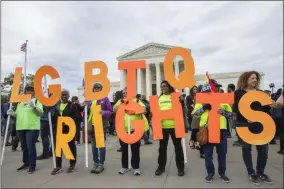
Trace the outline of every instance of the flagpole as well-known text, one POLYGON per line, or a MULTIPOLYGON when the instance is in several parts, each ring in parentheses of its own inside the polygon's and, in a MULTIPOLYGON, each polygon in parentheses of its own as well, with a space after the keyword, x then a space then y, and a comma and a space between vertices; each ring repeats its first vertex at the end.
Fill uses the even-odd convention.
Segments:
POLYGON ((26 40, 25 49, 25 56, 24 71, 24 78, 23 91, 26 86, 26 77, 27 63, 27 46, 28 40, 26 40))

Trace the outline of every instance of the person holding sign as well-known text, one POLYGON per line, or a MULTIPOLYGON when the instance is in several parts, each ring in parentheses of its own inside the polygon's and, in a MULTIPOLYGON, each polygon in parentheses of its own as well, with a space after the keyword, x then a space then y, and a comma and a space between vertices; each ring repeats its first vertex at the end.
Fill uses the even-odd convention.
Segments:
MULTIPOLYGON (((64 89, 63 89, 61 93, 61 101, 58 106, 60 114, 59 116, 69 117, 73 119, 74 120, 76 120, 78 114, 76 108, 69 99, 70 94, 68 90, 64 89)), ((67 173, 70 173, 75 171, 76 159, 77 153, 75 141, 75 135, 74 138, 69 142, 68 143, 69 148, 70 148, 73 155, 75 159, 74 160, 70 160, 70 166, 67 171, 67 173)), ((51 173, 51 175, 55 175, 61 172, 62 170, 62 151, 61 153, 61 157, 56 157, 56 166, 51 173)), ((69 127, 63 123, 63 131, 61 131, 57 130, 58 126, 59 125, 57 125, 55 133, 60 132, 64 133, 62 134, 67 134, 69 131, 69 127)), ((55 141, 55 147, 56 145, 56 139, 55 141)))
MULTIPOLYGON (((90 103, 88 105, 88 114, 89 112, 88 118, 88 122, 89 122, 88 126, 88 130, 91 138, 94 166, 90 173, 93 173, 98 174, 104 171, 104 163, 106 155, 106 147, 101 148, 97 148, 96 143, 96 138, 95 134, 94 125, 93 114, 92 107, 96 105, 101 105, 101 110, 99 113, 102 115, 104 140, 106 140, 106 132, 108 127, 109 129, 110 125, 109 120, 108 120, 112 113, 112 109, 111 104, 108 98, 106 97, 100 100, 94 100, 90 103)), ((100 83, 96 83, 93 88, 93 91, 97 92, 101 91, 104 87, 100 83)))
MULTIPOLYGON (((184 158, 182 146, 181 142, 181 138, 177 138, 175 134, 175 124, 173 119, 162 120, 162 125, 163 139, 159 141, 159 152, 158 163, 159 165, 155 173, 156 176, 160 176, 165 170, 165 168, 167 160, 167 148, 168 144, 169 136, 171 136, 175 149, 176 160, 176 164, 178 169, 178 176, 184 176, 185 172, 184 171, 184 158)), ((159 98, 159 106, 160 110, 168 110, 172 109, 172 103, 171 96, 170 94, 175 92, 175 89, 167 82, 169 81, 163 81, 160 86, 161 88, 162 93, 159 98)))
MULTIPOLYGON (((237 85, 237 89, 234 95, 234 100, 233 111, 237 114, 236 127, 244 125, 248 127, 249 131, 255 134, 258 134, 262 132, 263 128, 262 124, 258 122, 246 119, 241 113, 239 109, 239 103, 242 97, 247 93, 254 91, 259 91, 260 77, 261 77, 259 73, 255 71, 251 71, 249 72, 244 72, 239 78, 237 85)), ((259 178, 264 182, 270 184, 274 183, 272 181, 264 172, 268 157, 268 144, 260 145, 256 145, 257 153, 257 160, 256 173, 253 167, 252 157, 251 152, 251 145, 244 141, 242 143, 242 154, 244 162, 248 171, 249 179, 252 183, 256 185, 260 185, 259 178)), ((255 111, 260 111, 265 112, 265 108, 258 102, 253 102, 251 105, 251 109, 255 111)))
MULTIPOLYGON (((214 146, 216 146, 216 151, 218 155, 218 172, 220 177, 224 183, 229 183, 230 179, 227 177, 225 173, 226 169, 226 165, 227 143, 227 134, 228 136, 227 127, 228 127, 227 122, 227 118, 228 118, 233 115, 232 114, 232 110, 229 104, 220 104, 220 109, 217 110, 217 113, 220 114, 220 143, 216 144, 217 143, 209 143, 202 145, 203 147, 204 152, 205 156, 205 164, 207 172, 207 176, 206 176, 205 180, 207 183, 211 183, 214 177, 215 173, 215 168, 213 162, 213 154, 214 146)), ((194 111, 193 111, 196 116, 200 115, 200 128, 204 127, 208 127, 209 116, 209 112, 211 109, 211 105, 209 104, 196 104, 194 111)), ((216 91, 220 91, 220 87, 222 87, 222 85, 218 84, 216 80, 212 79, 211 78, 209 84, 210 82, 209 88, 211 88, 211 84, 218 90, 216 91)), ((201 90, 204 92, 212 92, 212 90, 201 90)))
MULTIPOLYGON (((142 108, 143 106, 144 112, 141 114, 135 114, 135 112, 131 110, 125 110, 124 123, 124 128, 127 133, 130 126, 130 133, 134 133, 134 129, 129 125, 129 123, 128 119, 133 120, 144 120, 145 124, 144 132, 145 131, 146 133, 149 129, 149 125, 147 119, 144 114, 146 112, 146 108, 144 104, 139 100, 135 98, 129 100, 138 103, 142 108)), ((140 148, 142 136, 140 140, 139 140, 135 143, 130 145, 132 154, 131 161, 131 165, 134 170, 134 175, 137 176, 141 175, 140 168, 140 148)), ((128 172, 129 171, 128 160, 128 144, 124 142, 120 139, 120 141, 122 152, 122 156, 121 160, 122 164, 122 168, 119 170, 119 174, 124 174, 128 172)), ((127 93, 126 88, 125 88, 122 93, 123 95, 123 99, 118 101, 113 108, 114 112, 117 112, 118 109, 121 104, 127 104, 128 100, 126 100, 127 93)))
POLYGON ((36 161, 37 155, 36 146, 36 142, 39 135, 40 127, 40 117, 43 112, 43 107, 41 103, 35 98, 34 87, 30 85, 27 85, 24 90, 24 94, 28 94, 32 97, 30 101, 26 102, 19 103, 15 113, 11 108, 8 112, 8 115, 16 116, 16 127, 17 135, 20 141, 23 153, 23 165, 16 170, 19 171, 29 168, 28 173, 31 174, 35 172, 36 168, 36 161))

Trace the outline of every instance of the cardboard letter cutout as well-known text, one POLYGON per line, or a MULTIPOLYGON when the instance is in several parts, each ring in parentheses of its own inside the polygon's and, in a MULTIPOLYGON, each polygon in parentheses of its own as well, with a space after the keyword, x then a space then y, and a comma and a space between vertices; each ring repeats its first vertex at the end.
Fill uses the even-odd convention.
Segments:
POLYGON ((10 101, 11 103, 16 102, 26 102, 30 100, 31 99, 31 95, 25 94, 18 95, 20 94, 18 94, 20 89, 21 75, 22 71, 23 68, 21 67, 17 67, 15 71, 14 77, 12 90, 11 95, 10 101))
POLYGON ((73 160, 75 159, 69 147, 68 142, 70 142, 75 136, 75 131, 76 129, 75 124, 73 119, 69 117, 59 116, 58 119, 57 127, 56 146, 56 155, 57 157, 61 157, 61 151, 62 149, 64 156, 65 154, 66 159, 73 160), (63 129, 63 123, 70 128, 68 134, 64 134, 62 133, 63 129))
POLYGON ((158 98, 158 96, 150 96, 150 107, 152 114, 152 122, 153 136, 154 140, 159 140, 163 139, 162 128, 162 120, 171 119, 175 120, 174 121, 175 130, 175 134, 177 138, 181 138, 185 137, 185 131, 183 115, 182 108, 181 104, 179 100, 180 93, 176 92, 175 93, 171 93, 172 105, 172 109, 170 110, 160 110, 158 98))
POLYGON ((101 148, 105 147, 104 131, 103 129, 102 116, 99 112, 101 109, 101 105, 95 105, 97 106, 92 106, 93 117, 94 123, 94 133, 96 137, 95 136, 96 142, 96 146, 97 148, 101 148))
POLYGON ((52 79, 56 79, 60 77, 56 69, 51 66, 43 66, 39 68, 35 75, 34 79, 34 83, 35 95, 36 97, 43 105, 48 106, 54 106, 59 100, 61 96, 61 85, 59 84, 53 85, 49 85, 49 93, 51 93, 53 95, 49 98, 45 97, 42 90, 42 79, 47 73, 52 79))
POLYGON ((144 109, 138 103, 131 101, 130 100, 127 104, 121 103, 123 104, 120 104, 116 114, 116 120, 115 124, 118 137, 124 142, 128 144, 133 144, 140 140, 144 134, 145 124, 144 120, 131 120, 131 128, 135 129, 133 133, 129 135, 125 129, 124 125, 125 123, 124 117, 125 113, 125 110, 131 110, 135 112, 135 114, 140 114, 144 113, 144 109))
POLYGON ((212 108, 209 112, 209 118, 208 125, 209 135, 208 142, 211 143, 220 143, 220 117, 221 115, 217 113, 217 110, 220 109, 220 104, 233 104, 234 100, 234 93, 197 93, 196 96, 196 103, 209 104, 210 104, 212 108))
POLYGON ((118 64, 118 69, 121 70, 127 70, 127 99, 131 99, 136 97, 136 70, 139 69, 146 68, 146 61, 144 60, 140 60, 138 61, 120 62, 118 64))
POLYGON ((103 62, 101 61, 93 61, 89 62, 86 62, 85 65, 85 99, 86 101, 91 100, 98 100, 102 99, 107 96, 110 90, 110 81, 107 77, 108 69, 107 65, 103 62), (102 83, 103 89, 99 92, 93 92, 93 83, 95 83, 98 82, 102 83), (92 74, 93 69, 96 69, 94 68, 98 68, 100 69, 100 73, 95 75, 92 74))
POLYGON ((249 92, 242 96, 239 103, 239 110, 242 115, 248 120, 261 123, 263 127, 263 131, 261 133, 257 134, 251 133, 247 127, 243 127, 241 126, 236 128, 237 131, 240 137, 246 142, 250 144, 257 145, 263 145, 269 143, 273 138, 275 134, 276 130, 275 124, 273 120, 269 115, 264 112, 252 110, 250 106, 252 102, 256 101, 260 102, 262 106, 269 105, 271 104, 271 99, 264 92, 256 91, 251 91, 253 92, 249 92))
POLYGON ((177 47, 170 49, 165 58, 164 63, 164 74, 166 79, 173 87, 177 89, 192 88, 195 84, 196 83, 194 79, 195 69, 193 58, 187 49, 180 47, 177 47), (177 80, 173 71, 173 62, 175 58, 178 55, 182 56, 184 61, 185 69, 182 73, 179 74, 178 79, 180 80, 177 80))

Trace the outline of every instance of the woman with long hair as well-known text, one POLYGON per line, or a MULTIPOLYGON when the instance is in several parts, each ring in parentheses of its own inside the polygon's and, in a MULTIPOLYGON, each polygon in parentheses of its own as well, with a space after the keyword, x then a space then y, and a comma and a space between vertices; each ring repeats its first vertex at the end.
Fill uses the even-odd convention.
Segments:
MULTIPOLYGON (((165 168, 167 160, 167 148, 168 144, 169 136, 171 136, 174 146, 175 149, 176 163, 178 170, 178 175, 180 176, 184 176, 184 156, 181 142, 181 138, 176 138, 175 133, 175 127, 174 120, 172 119, 162 120, 162 125, 163 139, 159 141, 159 152, 158 163, 159 165, 156 171, 155 170, 155 175, 160 176, 165 170, 165 168)), ((172 106, 171 93, 175 92, 174 88, 166 81, 162 81, 160 86, 161 88, 162 93, 159 97, 159 104, 160 110, 168 110, 172 109, 172 106)))
MULTIPOLYGON (((233 111, 237 114, 236 127, 239 125, 246 125, 251 132, 256 134, 261 133, 263 129, 262 125, 258 122, 251 121, 246 119, 240 112, 238 107, 241 97, 247 93, 254 91, 260 91, 259 88, 261 77, 259 73, 255 71, 250 71, 242 74, 239 78, 237 85, 237 89, 234 95, 234 100, 233 111)), ((266 183, 272 184, 271 180, 268 176, 264 174, 265 167, 267 163, 268 155, 268 144, 260 145, 256 145, 257 153, 257 167, 256 165, 257 170, 255 171, 253 167, 252 157, 251 152, 251 145, 243 141, 242 144, 242 152, 243 160, 248 171, 249 179, 252 183, 256 185, 260 185, 259 178, 266 183)), ((256 111, 261 111, 265 112, 265 108, 258 102, 251 103, 251 108, 256 111)))

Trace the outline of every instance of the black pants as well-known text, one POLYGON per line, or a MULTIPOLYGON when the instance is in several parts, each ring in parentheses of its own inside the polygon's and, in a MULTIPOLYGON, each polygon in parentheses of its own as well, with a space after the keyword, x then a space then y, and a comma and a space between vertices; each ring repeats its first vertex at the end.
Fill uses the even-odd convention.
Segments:
MULTIPOLYGON (((140 139, 139 141, 133 144, 131 144, 131 150, 132 154, 131 161, 131 165, 133 169, 139 169, 140 161, 140 144, 141 146, 140 139)), ((122 146, 122 158, 121 160, 122 164, 122 168, 128 168, 128 144, 127 144, 120 140, 120 142, 122 146)))
POLYGON ((143 139, 145 142, 149 141, 150 137, 150 128, 149 130, 144 132, 143 139))
MULTIPOLYGON (((68 147, 69 146, 72 153, 75 159, 74 160, 70 160, 70 166, 74 166, 76 165, 77 153, 75 141, 75 138, 72 139, 74 140, 72 140, 68 143, 68 147)), ((63 153, 61 149, 61 157, 56 157, 56 167, 62 167, 62 153, 63 153)))
POLYGON ((11 129, 12 143, 12 150, 16 150, 19 144, 19 142, 20 142, 18 137, 16 133, 16 125, 14 124, 11 125, 12 129, 11 127, 12 131, 11 129))
POLYGON ((168 144, 169 136, 171 136, 174 146, 175 149, 176 163, 178 169, 184 169, 184 158, 182 146, 181 142, 181 138, 176 138, 175 133, 175 129, 173 128, 169 129, 163 129, 163 139, 159 141, 160 145, 159 150, 159 155, 158 160, 159 168, 164 169, 165 169, 166 164, 167 160, 167 148, 168 144))
POLYGON ((199 131, 200 130, 195 128, 193 129, 192 130, 191 135, 191 139, 189 139, 195 142, 197 142, 196 136, 199 131))
POLYGON ((47 121, 41 121, 41 134, 40 132, 43 148, 43 155, 46 157, 50 156, 49 155, 49 149, 50 143, 49 139, 50 135, 49 126, 49 122, 47 121))
POLYGON ((284 150, 284 120, 283 118, 280 126, 280 150, 284 150))
POLYGON ((80 143, 81 135, 81 119, 77 120, 75 120, 76 128, 76 141, 80 143))

